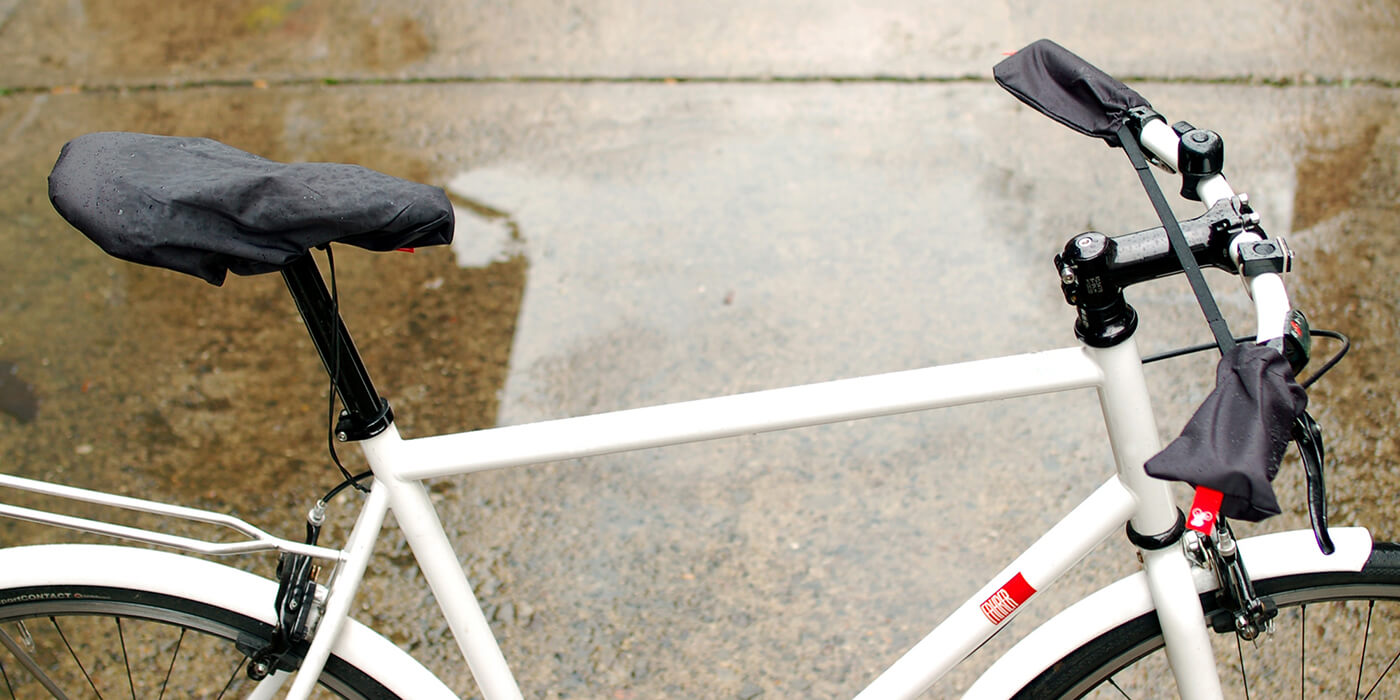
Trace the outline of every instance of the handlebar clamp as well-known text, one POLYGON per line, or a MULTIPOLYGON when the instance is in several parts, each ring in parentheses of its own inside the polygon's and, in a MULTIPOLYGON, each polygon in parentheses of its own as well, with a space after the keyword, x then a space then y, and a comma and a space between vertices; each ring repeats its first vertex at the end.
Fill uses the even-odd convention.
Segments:
POLYGON ((1267 273, 1281 274, 1290 270, 1293 256, 1292 252, 1280 237, 1266 240, 1243 243, 1238 250, 1240 273, 1247 278, 1267 273))
MULTIPOLYGON (((1095 347, 1111 347, 1131 335, 1137 324, 1136 314, 1123 300, 1123 290, 1131 285, 1180 273, 1183 267, 1172 252, 1165 228, 1158 227, 1124 235, 1110 236, 1093 231, 1075 235, 1054 259, 1065 301, 1079 309, 1075 330, 1079 337, 1095 347)), ((1266 247, 1251 248, 1252 244, 1245 244, 1252 265, 1287 265, 1287 251, 1277 239, 1266 239, 1258 224, 1259 218, 1243 195, 1218 202, 1200 217, 1179 222, 1192 254, 1199 265, 1238 272, 1240 268, 1230 254, 1230 243, 1242 233, 1252 233, 1277 250, 1273 254, 1266 247)))

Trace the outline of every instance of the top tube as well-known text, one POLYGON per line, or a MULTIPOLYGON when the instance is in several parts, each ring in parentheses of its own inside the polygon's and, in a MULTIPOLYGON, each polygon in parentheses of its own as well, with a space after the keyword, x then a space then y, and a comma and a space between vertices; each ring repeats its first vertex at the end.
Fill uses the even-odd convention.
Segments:
POLYGON ((895 414, 970 403, 1100 386, 1102 371, 1081 347, 1057 350, 722 397, 478 431, 409 440, 405 444, 403 465, 392 472, 401 479, 421 479, 761 432, 895 414))

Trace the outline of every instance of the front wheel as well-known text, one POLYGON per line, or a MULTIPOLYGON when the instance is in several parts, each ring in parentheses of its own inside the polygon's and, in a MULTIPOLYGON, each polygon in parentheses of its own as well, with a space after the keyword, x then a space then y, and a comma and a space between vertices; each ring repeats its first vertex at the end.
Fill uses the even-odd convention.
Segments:
MULTIPOLYGON (((1280 608, 1273 631, 1252 642, 1240 641, 1232 631, 1214 636, 1215 655, 1226 697, 1253 698, 1369 698, 1400 697, 1400 616, 1400 544, 1376 543, 1366 565, 1358 572, 1313 573, 1254 581, 1257 594, 1270 596, 1280 608)), ((1150 612, 1122 624, 1087 643, 1054 664, 1018 693, 1016 698, 1141 698, 1176 697, 1164 653, 1161 629, 1155 614, 1150 612)), ((1208 618, 1220 609, 1213 592, 1201 595, 1202 607, 1208 618)))

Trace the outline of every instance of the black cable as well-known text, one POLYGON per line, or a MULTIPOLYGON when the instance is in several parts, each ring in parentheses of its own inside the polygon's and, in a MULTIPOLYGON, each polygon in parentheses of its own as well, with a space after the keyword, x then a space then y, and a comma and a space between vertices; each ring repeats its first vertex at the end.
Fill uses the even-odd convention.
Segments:
MULTIPOLYGON (((1308 388, 1339 363, 1349 351, 1351 344, 1348 336, 1336 331, 1321 329, 1310 329, 1310 335, 1335 339, 1343 343, 1342 348, 1306 379, 1298 383, 1305 389, 1308 388)), ((1146 356, 1141 360, 1145 364, 1170 359, 1218 348, 1216 343, 1206 343, 1167 351, 1146 356)), ((1255 340, 1255 336, 1234 337, 1236 343, 1251 342, 1255 340)))
POLYGON ((1308 388, 1341 361, 1350 349, 1351 345, 1349 337, 1339 332, 1319 329, 1311 331, 1310 335, 1326 337, 1342 341, 1342 348, 1304 381, 1299 384, 1305 389, 1308 388))
MULTIPOLYGON (((1217 343, 1206 343, 1167 351, 1147 356, 1141 360, 1145 364, 1165 360, 1218 348, 1217 343)), ((1235 343, 1240 343, 1251 342, 1255 340, 1255 336, 1243 336, 1234 338, 1235 343)))
POLYGON ((324 496, 319 500, 323 504, 327 503, 347 487, 352 486, 363 491, 364 487, 360 486, 359 482, 364 480, 372 476, 372 471, 365 471, 348 478, 333 488, 324 496))
POLYGON ((339 459, 336 447, 336 426, 337 414, 334 406, 338 395, 337 387, 340 376, 340 319, 338 303, 338 291, 333 251, 329 244, 325 246, 330 280, 332 322, 336 327, 332 327, 332 367, 328 397, 328 420, 327 443, 331 459, 344 478, 343 482, 332 490, 331 496, 347 484, 366 494, 369 490, 358 482, 364 475, 352 475, 339 459))

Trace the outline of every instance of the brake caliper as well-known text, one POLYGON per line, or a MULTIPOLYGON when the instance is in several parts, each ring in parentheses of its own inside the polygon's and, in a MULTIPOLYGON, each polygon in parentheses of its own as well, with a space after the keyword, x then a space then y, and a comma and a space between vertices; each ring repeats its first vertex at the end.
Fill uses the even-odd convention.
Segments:
MULTIPOLYGON (((260 681, 276 671, 296 671, 301 665, 301 652, 299 648, 311 638, 324 603, 317 598, 318 589, 315 580, 320 568, 308 555, 283 552, 278 559, 277 573, 279 584, 275 599, 278 621, 269 643, 260 644, 244 639, 238 641, 237 646, 249 659, 247 674, 252 680, 260 681)), ((318 502, 308 515, 306 543, 313 546, 318 539, 325 516, 325 502, 318 502)))
POLYGON ((1259 635, 1272 629, 1272 621, 1278 614, 1277 606, 1270 597, 1256 595, 1251 579, 1238 552, 1237 544, 1226 520, 1220 518, 1213 535, 1205 536, 1189 530, 1184 539, 1189 556, 1199 564, 1209 566, 1215 573, 1220 585, 1215 595, 1219 609, 1210 616, 1211 628, 1220 633, 1233 631, 1242 639, 1249 641, 1257 639, 1259 635))

